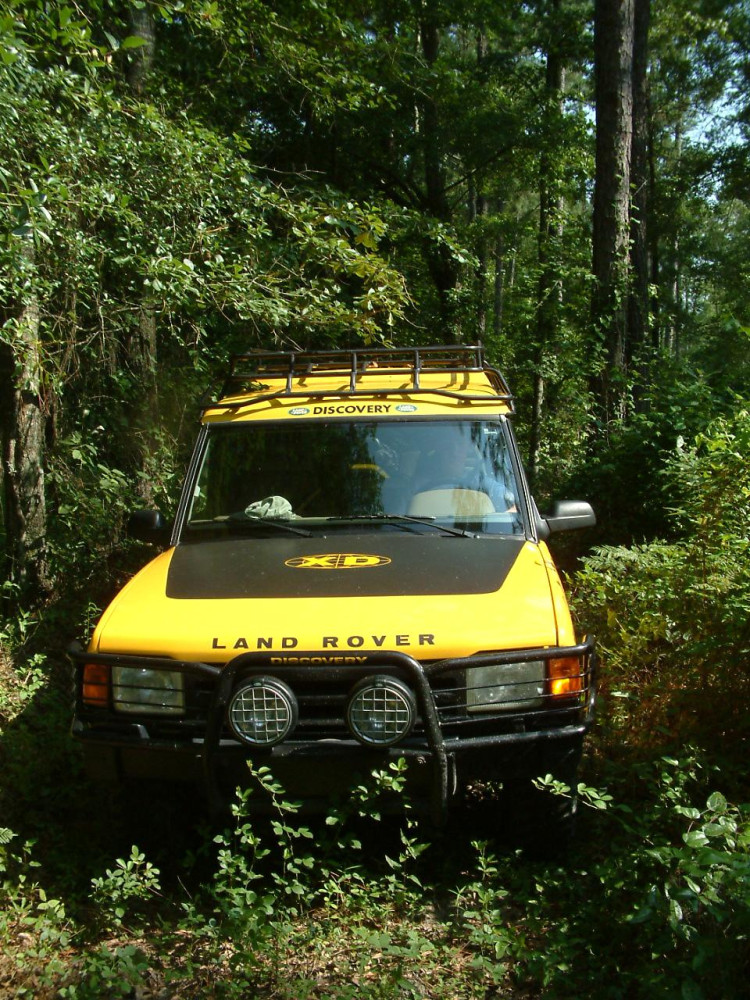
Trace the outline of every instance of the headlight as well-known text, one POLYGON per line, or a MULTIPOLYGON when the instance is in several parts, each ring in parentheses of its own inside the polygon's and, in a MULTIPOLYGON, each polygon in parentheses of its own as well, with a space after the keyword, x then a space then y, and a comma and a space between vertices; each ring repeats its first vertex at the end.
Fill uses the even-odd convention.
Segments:
POLYGON ((404 738, 410 732, 416 718, 416 702, 413 694, 407 686, 398 680, 387 676, 375 676, 361 681, 353 690, 347 708, 347 722, 352 733, 361 742, 368 745, 389 746, 404 738))
POLYGON ((471 712, 490 712, 500 710, 524 710, 534 708, 543 704, 545 676, 545 661, 534 660, 526 662, 499 664, 466 669, 467 701, 467 709, 471 712))
POLYGON ((286 684, 273 677, 253 677, 234 692, 228 706, 228 721, 235 735, 242 741, 252 745, 270 747, 284 740, 296 725, 298 714, 297 703, 293 693, 286 684))
POLYGON ((182 672, 133 667, 112 667, 112 680, 113 702, 116 711, 127 714, 179 715, 184 713, 184 689, 182 672))

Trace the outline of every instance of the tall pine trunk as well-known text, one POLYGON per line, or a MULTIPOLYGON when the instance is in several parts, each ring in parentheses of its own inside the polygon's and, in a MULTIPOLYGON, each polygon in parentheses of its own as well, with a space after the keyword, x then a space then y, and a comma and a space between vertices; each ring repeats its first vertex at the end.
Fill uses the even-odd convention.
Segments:
POLYGON ((549 347, 557 342, 562 291, 559 268, 553 249, 561 234, 562 207, 555 167, 556 159, 550 136, 555 135, 555 125, 561 116, 565 76, 565 69, 555 30, 561 0, 553 0, 550 37, 548 43, 545 89, 545 108, 547 143, 541 154, 539 172, 539 204, 538 256, 539 272, 536 334, 533 364, 534 372, 528 467, 532 488, 538 476, 545 397, 545 368, 549 347))
POLYGON ((633 75, 633 124, 631 178, 632 185, 631 246, 630 254, 632 276, 628 320, 628 363, 632 360, 634 353, 650 341, 649 292, 649 246, 648 235, 650 179, 649 144, 649 107, 647 82, 648 42, 650 15, 650 0, 635 0, 633 75))
POLYGON ((630 232, 630 198, 633 110, 633 64, 635 17, 635 0, 595 0, 596 171, 594 201, 593 256, 594 291, 592 300, 594 329, 598 335, 600 348, 599 369, 593 380, 598 417, 604 426, 624 417, 627 399, 628 315, 630 264, 629 246, 630 232))
MULTIPOLYGON (((436 99, 429 93, 424 93, 421 105, 422 143, 427 213, 437 220, 447 223, 451 221, 452 214, 446 191, 445 173, 441 143, 439 114, 436 99)), ((432 241, 427 245, 426 260, 437 293, 445 340, 456 342, 459 338, 458 320, 455 297, 459 279, 459 267, 449 247, 443 242, 436 243, 432 241)), ((440 44, 440 30, 433 5, 427 0, 422 5, 422 15, 419 28, 422 57, 427 67, 431 67, 437 62, 440 44)))

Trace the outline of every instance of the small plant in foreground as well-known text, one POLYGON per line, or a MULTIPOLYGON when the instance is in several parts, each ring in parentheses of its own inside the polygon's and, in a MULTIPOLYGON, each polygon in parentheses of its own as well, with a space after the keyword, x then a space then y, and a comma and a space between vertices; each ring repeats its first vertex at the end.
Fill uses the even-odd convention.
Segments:
POLYGON ((508 922, 507 905, 509 890, 501 879, 498 858, 490 849, 487 842, 473 841, 471 846, 476 853, 477 878, 456 891, 456 912, 458 921, 455 933, 459 938, 465 935, 467 944, 472 947, 474 953, 471 963, 473 968, 480 971, 495 984, 502 982, 508 973, 507 957, 518 942, 518 937, 508 922))
POLYGON ((137 988, 142 986, 150 965, 141 949, 131 945, 124 945, 112 949, 104 943, 100 947, 84 956, 79 965, 76 976, 77 982, 61 987, 56 995, 63 1000, 101 1000, 104 996, 111 1000, 133 996, 137 988))
POLYGON ((114 868, 106 870, 106 875, 92 879, 93 897, 108 921, 110 926, 114 928, 121 927, 127 915, 134 915, 136 907, 160 894, 159 869, 146 860, 145 855, 134 845, 128 858, 118 859, 114 868))

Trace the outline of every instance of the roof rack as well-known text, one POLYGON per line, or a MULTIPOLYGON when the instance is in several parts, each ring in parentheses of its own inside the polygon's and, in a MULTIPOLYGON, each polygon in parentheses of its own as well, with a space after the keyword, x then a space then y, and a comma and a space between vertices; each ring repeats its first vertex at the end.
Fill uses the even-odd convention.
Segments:
POLYGON ((485 361, 483 348, 479 346, 452 346, 439 345, 430 347, 390 348, 366 348, 346 350, 270 352, 257 350, 233 356, 217 400, 204 404, 204 408, 233 408, 280 397, 288 398, 318 396, 393 395, 393 389, 367 387, 361 383, 369 376, 396 375, 409 376, 411 384, 397 391, 447 396, 466 401, 487 401, 491 396, 448 389, 425 388, 419 383, 423 373, 460 374, 484 373, 495 398, 507 404, 514 412, 513 397, 503 375, 485 361), (295 389, 293 384, 330 376, 334 373, 348 373, 348 387, 336 390, 315 388, 295 389), (253 396, 251 400, 226 398, 267 388, 264 379, 285 379, 285 388, 253 396))

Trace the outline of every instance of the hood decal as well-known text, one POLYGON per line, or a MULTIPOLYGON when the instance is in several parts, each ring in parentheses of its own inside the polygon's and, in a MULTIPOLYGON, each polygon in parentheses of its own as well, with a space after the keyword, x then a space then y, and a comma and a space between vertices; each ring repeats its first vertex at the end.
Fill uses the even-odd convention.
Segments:
POLYGON ((288 598, 363 597, 492 593, 500 589, 525 543, 523 538, 467 538, 436 536, 410 536, 380 533, 375 541, 372 535, 347 536, 345 544, 336 549, 334 539, 305 539, 221 538, 182 543, 173 552, 167 577, 166 597, 177 599, 288 598), (339 559, 341 567, 336 567, 337 557, 375 555, 379 561, 370 563, 371 572, 351 572, 353 559, 339 559), (327 561, 326 572, 300 572, 300 567, 320 560, 323 552, 327 561))
POLYGON ((292 568, 333 570, 370 568, 388 564, 392 561, 389 557, 369 554, 334 552, 314 555, 298 556, 285 560, 285 565, 292 568))

